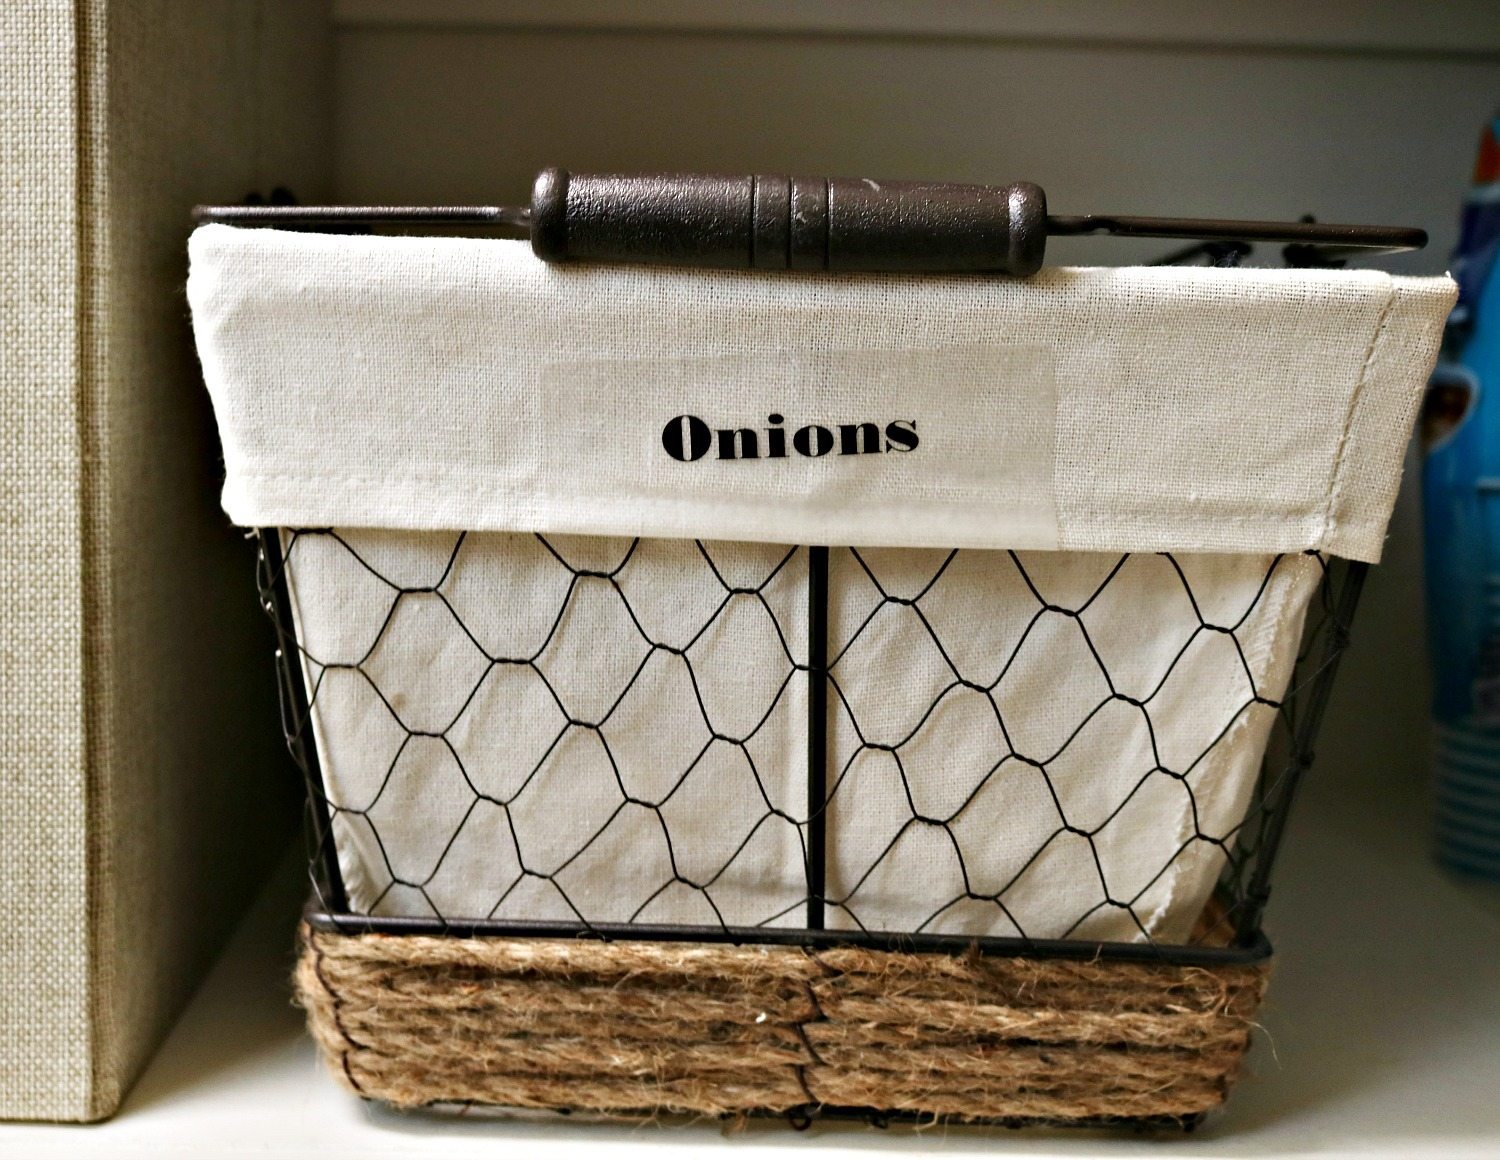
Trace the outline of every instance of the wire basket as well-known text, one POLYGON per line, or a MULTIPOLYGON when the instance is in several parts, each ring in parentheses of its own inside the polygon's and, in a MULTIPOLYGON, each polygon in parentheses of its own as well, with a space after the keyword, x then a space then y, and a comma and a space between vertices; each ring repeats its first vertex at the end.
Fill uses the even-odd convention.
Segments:
POLYGON ((481 537, 300 530, 261 534, 261 594, 277 625, 286 737, 308 783, 314 896, 301 989, 321 1041, 355 1091, 401 1104, 471 1101, 625 1114, 782 1112, 794 1118, 852 1109, 978 1119, 1188 1121, 1222 1099, 1246 1045, 1270 947, 1260 929, 1273 859, 1343 649, 1365 567, 1312 554, 1237 562, 1241 583, 1192 584, 1204 561, 1145 555, 879 551, 535 536, 481 537), (1043 751, 1022 748, 1037 732, 1011 708, 1006 682, 1036 649, 1061 652, 1098 672, 1097 700, 1075 698, 1043 751), (1150 834, 1155 865, 1122 885, 1100 849, 1136 803, 1160 814, 1175 797, 1192 825, 1180 843, 1150 834), (1148 744, 1099 797, 1099 769, 1070 761, 1092 723, 1119 709, 1139 720, 1148 744), (1157 703, 1187 669, 1194 689, 1232 678, 1241 691, 1200 723, 1201 751, 1160 753, 1181 699, 1157 703), (1265 761, 1239 797, 1213 808, 1207 771, 1236 728, 1263 714, 1265 761), (942 584, 995 589, 989 655, 943 629, 942 584), (1221 866, 1210 895, 1164 926, 1147 918, 1157 886, 1185 860, 1221 866), (901 721, 863 718, 855 649, 878 636, 876 671, 902 674, 901 721), (991 807, 978 830, 963 825, 988 785, 1036 781, 1029 817, 991 807), (1248 636, 1301 632, 1284 694, 1248 636), (320 772, 319 757, 384 729, 388 759, 320 772), (714 690, 715 666, 737 672, 757 659, 761 699, 737 704, 714 690), (337 591, 346 651, 319 654, 319 591, 337 591), (979 757, 930 803, 932 740, 942 758, 979 757), (1158 619, 1132 654, 1100 648, 1144 614, 1158 619), (671 907, 677 921, 653 920, 652 907, 673 891, 699 904, 671 907), (420 1063, 380 1042, 446 1044, 420 1063), (704 826, 702 807, 676 808, 701 794, 722 811, 723 827, 704 826), (400 831, 411 812, 446 819, 430 834, 400 831), (922 685, 914 640, 930 647, 937 678, 922 685), (895 775, 875 811, 870 763, 895 775), (979 733, 973 702, 994 726, 977 747, 952 736, 979 733), (1026 838, 1003 843, 988 829, 999 815, 1026 838), (801 778, 787 778, 786 740, 797 746, 801 778), (1261 614, 1283 586, 1299 603, 1261 614), (738 640, 744 655, 716 656, 709 645, 738 640), (429 642, 415 654, 400 638, 410 630, 429 642), (579 786, 592 757, 599 792, 579 786))
MULTIPOLYGON (((890 296, 828 298, 817 283, 603 276, 598 294, 499 249, 468 254, 452 300, 439 276, 458 250, 253 240, 231 230, 201 242, 189 291, 230 466, 225 507, 257 535, 260 596, 277 629, 283 732, 307 785, 311 901, 304 917, 296 989, 327 1063, 351 1091, 401 1107, 476 1106, 614 1117, 782 1115, 801 1127, 817 1116, 1189 1128, 1225 1098, 1248 1046, 1272 951, 1261 926, 1277 852, 1400 476, 1398 423, 1415 407, 1416 363, 1433 354, 1452 287, 1384 276, 1246 277, 1261 326, 1230 315, 1220 282, 1074 271, 1037 284, 890 282, 890 296), (496 375, 533 336, 527 308, 558 306, 508 391, 565 390, 576 407, 630 392, 639 361, 672 346, 655 403, 688 397, 728 317, 775 329, 792 303, 812 361, 722 357, 708 369, 726 412, 747 375, 768 374, 784 393, 833 350, 860 400, 941 354, 906 350, 898 374, 863 349, 890 324, 919 335, 925 310, 972 381, 996 373, 984 341, 1014 352, 1016 382, 1051 384, 1048 343, 1068 349, 1073 384, 1102 347, 1141 367, 1160 353, 1132 329, 1143 297, 1163 295, 1188 390, 1149 376, 1149 419, 1129 418, 1118 444, 1176 422, 1192 464, 1163 491, 1192 534, 1114 528, 1095 473, 1103 443, 1066 468, 1090 535, 1015 551, 984 522, 1057 486, 1051 464, 1011 493, 989 476, 984 447, 963 441, 967 413, 928 399, 968 460, 930 459, 917 483, 980 546, 934 547, 924 533, 860 547, 854 527, 882 531, 867 511, 838 544, 692 536, 715 525, 703 512, 654 531, 619 505, 636 481, 626 458, 599 477, 557 474, 575 506, 465 532, 444 521, 470 499, 464 477, 433 485, 441 496, 384 491, 353 440, 336 473, 307 474, 335 430, 365 423, 345 385, 377 358, 305 320, 343 316, 349 260, 380 263, 378 345, 393 417, 436 419, 404 395, 413 362, 460 340, 424 326, 457 300, 484 375, 496 375), (1235 398, 1237 420, 1271 436, 1238 461, 1210 453, 1223 366, 1254 387, 1266 373, 1291 417, 1235 398), (603 312, 621 382, 596 380, 588 321, 603 312), (631 535, 578 525, 578 499, 624 511, 631 535), (289 512, 375 511, 386 522, 313 524, 289 512), (331 405, 286 389, 312 360, 331 405), (826 331, 833 300, 862 319, 856 338, 826 331), (1215 510, 1194 490, 1203 478, 1245 505, 1215 510), (300 502, 312 480, 342 491, 333 507, 300 502), (1220 346, 1205 360, 1190 337, 1206 316, 1220 346), (643 335, 630 311, 648 300, 656 328, 643 335), (579 381, 547 378, 561 351, 579 381), (269 270, 252 294, 235 284, 269 270)), ((764 428, 719 430, 720 460, 774 454, 866 453, 892 434, 868 423, 791 427, 771 412, 764 428)), ((431 447, 362 426, 415 479, 435 453, 488 454, 445 414, 431 447)), ((660 436, 671 460, 716 436, 679 415, 660 436)), ((1214 241, 1172 256, 1232 267, 1248 246, 1214 241)), ((1018 420, 1005 448, 1019 456, 1050 434, 1018 420)), ((740 512, 770 492, 715 476, 740 512)), ((900 474, 883 474, 880 511, 903 511, 900 474)), ((653 475, 674 503, 692 505, 687 476, 653 475)), ((1111 399, 1070 395, 1069 430, 1111 399)), ((548 438, 568 444, 577 431, 558 418, 548 438)))

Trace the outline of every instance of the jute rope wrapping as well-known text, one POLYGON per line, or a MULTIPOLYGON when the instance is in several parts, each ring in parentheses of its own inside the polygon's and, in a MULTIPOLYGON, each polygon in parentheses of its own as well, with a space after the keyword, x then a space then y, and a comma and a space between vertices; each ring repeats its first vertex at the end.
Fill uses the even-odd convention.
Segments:
POLYGON ((403 1107, 455 1102, 639 1116, 674 1114, 729 1116, 830 1106, 876 1109, 964 1120, 1021 1118, 1056 1121, 1191 1116, 1221 1104, 1238 1069, 1265 984, 1264 966, 1195 966, 902 953, 852 948, 811 951, 788 947, 330 934, 306 929, 295 983, 313 1035, 338 1078, 356 1093, 403 1107))

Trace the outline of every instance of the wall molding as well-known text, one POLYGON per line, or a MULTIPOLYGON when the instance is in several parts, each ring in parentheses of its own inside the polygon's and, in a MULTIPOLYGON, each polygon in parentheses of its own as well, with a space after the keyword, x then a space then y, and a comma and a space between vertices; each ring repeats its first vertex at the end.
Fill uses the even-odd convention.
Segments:
POLYGON ((735 35, 830 35, 861 37, 923 37, 1176 47, 1244 51, 1291 51, 1500 57, 1500 5, 1491 0, 1447 0, 1440 4, 1382 0, 1312 4, 1290 0, 1263 0, 1254 4, 1222 0, 1196 3, 1186 0, 950 0, 738 0, 734 3, 682 0, 333 0, 333 20, 341 28, 417 27, 439 29, 690 32, 735 35))

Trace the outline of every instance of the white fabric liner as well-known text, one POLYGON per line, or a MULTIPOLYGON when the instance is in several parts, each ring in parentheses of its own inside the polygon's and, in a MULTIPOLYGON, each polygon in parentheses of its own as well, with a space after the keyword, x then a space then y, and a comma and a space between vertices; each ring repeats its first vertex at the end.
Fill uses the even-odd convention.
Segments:
POLYGON ((1410 425, 1454 292, 1451 281, 1353 271, 1049 269, 1032 279, 787 275, 542 265, 518 242, 340 237, 209 226, 194 233, 188 296, 225 451, 225 510, 241 525, 349 529, 290 538, 289 579, 340 862, 353 910, 446 917, 801 925, 807 804, 807 557, 800 544, 830 544, 829 925, 954 933, 1180 941, 1203 909, 1245 808, 1322 565, 1309 551, 1378 559, 1410 425), (700 460, 674 459, 662 432, 683 414, 703 418, 710 442, 700 460))
POLYGON ((829 898, 848 901, 829 925, 1043 938, 1186 941, 1209 898, 1226 856, 1248 807, 1271 723, 1292 672, 1308 601, 1323 571, 1317 557, 1236 554, 1120 557, 1112 554, 961 551, 945 568, 942 550, 878 549, 831 557, 831 779, 829 898), (914 813, 949 822, 946 828, 914 821, 914 813), (881 603, 883 593, 915 604, 881 603), (989 692, 957 685, 959 677, 989 692))
POLYGON ((866 545, 1265 553, 1318 549, 1362 561, 1378 559, 1416 406, 1455 292, 1449 278, 1405 278, 1374 271, 1283 271, 1174 268, 1048 269, 1033 278, 843 276, 544 265, 520 242, 466 239, 346 237, 212 226, 194 232, 188 290, 201 359, 218 418, 227 468, 224 507, 238 524, 531 531, 866 545), (922 440, 912 452, 676 462, 662 449, 663 426, 682 413, 700 416, 711 430, 755 429, 768 452, 768 416, 783 414, 786 427, 912 421, 922 440))

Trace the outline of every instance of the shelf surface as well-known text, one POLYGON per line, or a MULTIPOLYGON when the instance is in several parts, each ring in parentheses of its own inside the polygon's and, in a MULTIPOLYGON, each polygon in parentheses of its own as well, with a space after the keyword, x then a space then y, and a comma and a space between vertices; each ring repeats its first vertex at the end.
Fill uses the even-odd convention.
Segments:
POLYGON ((0 1125, 0 1155, 7 1157, 181 1156, 344 1157, 418 1156, 639 1157, 695 1153, 716 1146, 743 1158, 799 1151, 846 1157, 925 1151, 943 1155, 1246 1157, 1500 1157, 1500 903, 1490 894, 1456 885, 1430 866, 1425 847, 1427 823, 1420 793, 1372 792, 1314 776, 1286 851, 1269 930, 1280 952, 1249 1073, 1226 1108, 1188 1138, 1113 1137, 1095 1133, 888 1129, 829 1123, 798 1134, 776 1120, 729 1132, 711 1124, 633 1127, 398 1114, 362 1103, 341 1091, 317 1063, 287 989, 302 881, 295 865, 271 884, 117 1118, 97 1126, 0 1125))

